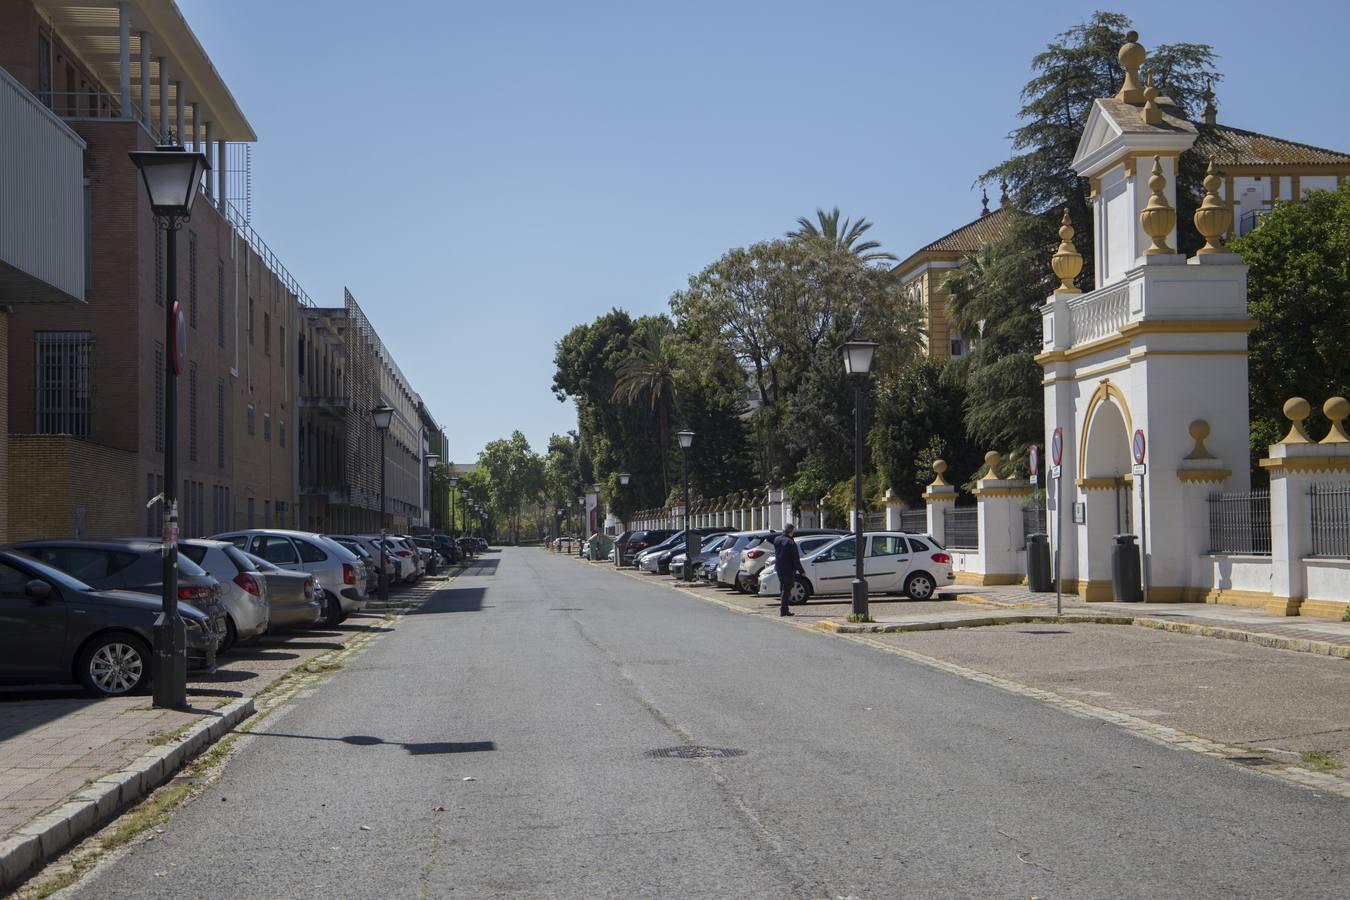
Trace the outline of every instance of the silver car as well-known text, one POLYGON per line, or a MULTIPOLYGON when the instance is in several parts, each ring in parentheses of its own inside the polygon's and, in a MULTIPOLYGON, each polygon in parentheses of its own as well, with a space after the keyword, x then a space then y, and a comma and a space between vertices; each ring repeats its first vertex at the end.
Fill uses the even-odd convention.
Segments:
POLYGON ((304 627, 314 625, 323 618, 324 594, 312 573, 286 571, 257 556, 245 554, 263 576, 265 582, 271 622, 268 630, 274 630, 279 627, 304 627))
POLYGON ((226 635, 219 648, 219 652, 225 652, 238 641, 258 636, 266 631, 270 623, 270 608, 268 604, 265 579, 246 556, 229 543, 213 540, 185 539, 179 541, 179 551, 216 579, 220 585, 226 611, 226 635))
POLYGON ((240 549, 258 556, 283 569, 307 572, 314 575, 328 599, 325 622, 332 627, 363 607, 367 600, 365 564, 353 552, 331 540, 316 533, 277 529, 248 529, 216 535, 214 539, 228 541, 240 549))

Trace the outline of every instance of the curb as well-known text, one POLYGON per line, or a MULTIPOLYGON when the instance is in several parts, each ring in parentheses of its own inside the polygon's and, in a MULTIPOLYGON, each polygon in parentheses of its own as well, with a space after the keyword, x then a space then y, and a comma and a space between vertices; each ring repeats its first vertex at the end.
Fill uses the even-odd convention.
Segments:
POLYGON ((100 777, 61 805, 21 826, 13 836, 0 842, 0 889, 14 886, 39 866, 108 821, 168 780, 188 761, 226 734, 255 711, 253 698, 243 698, 211 712, 195 723, 173 745, 153 748, 123 769, 100 777))
POLYGON ((1131 617, 1131 625, 1178 633, 1251 643, 1263 647, 1293 651, 1350 660, 1350 646, 1313 639, 1291 638, 1262 632, 1241 630, 1225 627, 1176 622, 1148 617, 1131 617))
POLYGON ((1062 615, 1011 615, 957 620, 904 623, 842 623, 831 620, 821 620, 813 626, 819 630, 842 634, 897 633, 984 627, 1011 624, 1132 624, 1132 619, 1120 616, 1062 615))

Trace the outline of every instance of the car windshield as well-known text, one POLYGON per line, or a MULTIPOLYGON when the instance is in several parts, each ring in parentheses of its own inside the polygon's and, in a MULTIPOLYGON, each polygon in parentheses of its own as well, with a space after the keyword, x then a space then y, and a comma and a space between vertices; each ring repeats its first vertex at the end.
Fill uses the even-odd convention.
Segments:
POLYGON ((22 560, 24 564, 33 569, 43 578, 55 583, 60 587, 82 591, 92 591, 97 589, 66 573, 21 552, 11 551, 16 558, 22 560))

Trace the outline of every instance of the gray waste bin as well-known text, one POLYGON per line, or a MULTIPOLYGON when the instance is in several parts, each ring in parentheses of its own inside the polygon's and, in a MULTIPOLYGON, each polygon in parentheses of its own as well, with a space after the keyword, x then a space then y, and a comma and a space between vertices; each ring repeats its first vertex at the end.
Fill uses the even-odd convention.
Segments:
POLYGON ((1142 591, 1140 549, 1133 534, 1122 534, 1114 537, 1111 564, 1113 595, 1116 602, 1142 602, 1142 591))
POLYGON ((1032 534, 1027 536, 1026 550, 1027 556, 1028 588, 1033 592, 1054 592, 1054 583, 1048 534, 1032 534))

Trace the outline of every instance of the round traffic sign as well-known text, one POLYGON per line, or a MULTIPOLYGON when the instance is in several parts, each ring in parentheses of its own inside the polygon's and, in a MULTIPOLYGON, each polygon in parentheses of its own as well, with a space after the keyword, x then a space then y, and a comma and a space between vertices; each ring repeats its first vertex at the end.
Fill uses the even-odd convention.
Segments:
POLYGON ((1137 429, 1133 437, 1132 448, 1134 459, 1137 464, 1143 464, 1145 459, 1146 445, 1145 435, 1143 429, 1137 429))
POLYGON ((1039 472, 1039 449, 1037 445, 1032 444, 1029 449, 1029 469, 1033 475, 1039 472))
POLYGON ((1051 448, 1051 458, 1054 466, 1060 466, 1062 461, 1063 441, 1063 433, 1061 427, 1056 427, 1052 435, 1051 448))
POLYGON ((187 337, 185 316, 180 301, 173 301, 173 312, 175 324, 173 347, 173 359, 175 375, 181 375, 186 367, 187 337))

